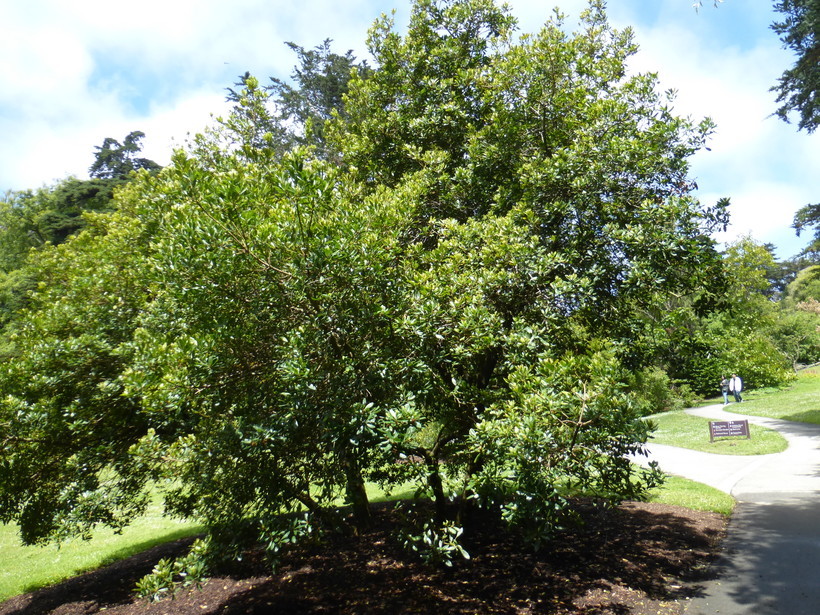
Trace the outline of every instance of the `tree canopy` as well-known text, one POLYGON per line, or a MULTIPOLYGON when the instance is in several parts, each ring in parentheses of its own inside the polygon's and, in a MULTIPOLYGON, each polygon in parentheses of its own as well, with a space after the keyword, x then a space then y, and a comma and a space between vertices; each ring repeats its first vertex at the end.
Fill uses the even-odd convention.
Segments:
POLYGON ((799 210, 795 215, 793 227, 796 231, 798 236, 805 230, 814 229, 814 235, 808 246, 803 250, 803 254, 807 256, 812 257, 816 260, 820 257, 820 203, 806 205, 799 210))
POLYGON ((121 147, 115 139, 106 138, 102 146, 96 148, 95 161, 91 168, 91 178, 86 180, 70 177, 41 189, 10 192, 0 202, 0 327, 26 303, 26 294, 36 282, 36 272, 27 263, 30 252, 61 244, 86 227, 86 213, 111 211, 115 208, 114 191, 127 182, 132 171, 143 169, 156 172, 160 166, 152 161, 136 157, 140 150, 139 142, 144 133, 136 131, 125 138, 126 145, 121 147))
MULTIPOLYGON (((536 34, 515 40, 513 15, 490 0, 415 0, 407 33, 398 33, 388 17, 375 21, 368 40, 374 68, 352 71, 334 112, 321 116, 325 150, 313 143, 278 141, 274 131, 285 128, 256 77, 245 75, 232 93, 233 111, 174 154, 171 165, 157 174, 140 172, 117 193, 117 212, 91 215, 92 226, 60 246, 42 251, 34 265, 44 281, 6 334, 15 359, 0 366, 0 520, 20 522, 24 541, 37 542, 87 532, 98 523, 120 528, 144 508, 149 487, 160 491, 168 513, 204 522, 208 537, 194 551, 212 557, 236 556, 250 539, 261 541, 271 557, 302 534, 369 523, 368 482, 389 491, 410 484, 434 504, 419 508, 407 542, 446 553, 475 507, 495 511, 535 547, 571 516, 570 496, 579 492, 607 503, 642 496, 659 476, 631 465, 649 437, 633 375, 667 353, 684 318, 708 315, 723 298, 723 260, 709 234, 726 225, 726 201, 704 206, 693 197, 688 160, 708 139, 713 125, 674 115, 672 94, 658 91, 655 76, 631 74, 626 64, 636 49, 631 32, 612 29, 601 2, 592 1, 573 34, 558 14, 536 34), (352 520, 338 510, 341 502, 351 506, 352 520)), ((330 59, 326 44, 315 56, 300 53, 302 63, 330 59)))
POLYGON ((778 0, 774 6, 776 11, 781 13, 783 21, 775 22, 771 27, 780 37, 784 47, 791 50, 796 56, 794 65, 783 73, 772 90, 777 92, 777 102, 782 104, 777 110, 777 116, 788 122, 793 113, 799 114, 798 127, 812 133, 820 123, 820 98, 817 93, 820 88, 820 0, 778 0))
POLYGON ((126 136, 122 144, 118 141, 110 137, 105 139, 102 145, 96 148, 95 160, 89 169, 89 174, 92 179, 123 179, 128 177, 132 171, 141 170, 155 171, 159 170, 159 165, 151 160, 136 156, 141 150, 140 141, 145 135, 140 131, 133 131, 126 136))

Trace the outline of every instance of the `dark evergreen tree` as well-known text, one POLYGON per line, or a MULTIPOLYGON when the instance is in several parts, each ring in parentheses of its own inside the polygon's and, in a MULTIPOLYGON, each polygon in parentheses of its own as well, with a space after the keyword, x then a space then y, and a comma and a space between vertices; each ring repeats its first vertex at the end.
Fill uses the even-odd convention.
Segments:
POLYGON ((778 84, 771 89, 778 93, 777 102, 782 104, 775 113, 787 123, 792 113, 799 114, 798 127, 812 133, 820 123, 820 100, 817 95, 820 84, 820 0, 779 0, 775 5, 775 9, 783 15, 783 20, 773 24, 772 28, 780 37, 784 47, 793 51, 796 57, 794 65, 783 73, 778 84))
POLYGON ((802 255, 809 258, 814 262, 820 262, 820 203, 803 206, 796 214, 793 224, 798 236, 805 230, 814 229, 814 236, 808 246, 803 250, 802 255))
POLYGON ((102 146, 96 147, 95 161, 89 169, 90 178, 105 179, 126 179, 132 171, 143 169, 150 171, 157 171, 161 167, 156 162, 138 156, 141 150, 140 140, 146 135, 140 131, 133 131, 126 136, 122 144, 118 141, 110 137, 105 139, 102 146))

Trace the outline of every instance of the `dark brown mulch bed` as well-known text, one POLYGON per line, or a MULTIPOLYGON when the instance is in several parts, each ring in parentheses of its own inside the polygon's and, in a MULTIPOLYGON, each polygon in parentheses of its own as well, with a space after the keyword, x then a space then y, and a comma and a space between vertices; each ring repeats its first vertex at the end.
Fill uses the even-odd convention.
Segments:
POLYGON ((686 599, 697 594, 724 535, 725 519, 719 515, 658 504, 628 503, 613 511, 584 510, 585 524, 560 536, 536 554, 522 550, 519 543, 490 522, 478 523, 466 544, 473 558, 450 569, 429 568, 401 550, 393 537, 394 518, 390 511, 382 511, 373 530, 359 537, 337 538, 287 557, 274 576, 261 567, 247 566, 245 572, 213 577, 199 590, 181 592, 175 599, 152 603, 134 598, 133 585, 162 557, 184 552, 187 542, 172 543, 46 589, 16 597, 0 604, 0 615, 88 615, 103 612, 107 615, 372 614, 515 614, 538 613, 600 615, 682 614, 686 599))

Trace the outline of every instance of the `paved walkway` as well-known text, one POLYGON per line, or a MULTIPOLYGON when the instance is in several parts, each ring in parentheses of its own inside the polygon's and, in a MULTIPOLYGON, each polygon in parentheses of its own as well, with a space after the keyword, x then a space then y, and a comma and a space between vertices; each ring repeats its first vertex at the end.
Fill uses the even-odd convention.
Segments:
MULTIPOLYGON (((723 554, 715 566, 716 578, 705 583, 701 594, 688 602, 685 615, 820 615, 820 426, 736 414, 725 411, 720 404, 686 411, 692 414, 716 420, 747 419, 752 423, 776 429, 789 441, 789 448, 781 453, 754 457, 709 454, 650 443, 650 459, 657 460, 664 471, 708 484, 733 495, 738 503, 730 521, 723 554)), ((743 407, 732 403, 728 409, 738 410, 743 407)))

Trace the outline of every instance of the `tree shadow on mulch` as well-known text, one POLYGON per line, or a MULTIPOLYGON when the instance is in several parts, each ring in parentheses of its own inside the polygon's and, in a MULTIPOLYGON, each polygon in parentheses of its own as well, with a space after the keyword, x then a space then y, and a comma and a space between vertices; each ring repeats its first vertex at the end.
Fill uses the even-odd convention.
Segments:
POLYGON ((656 504, 628 503, 614 510, 583 508, 584 525, 561 534, 535 554, 521 549, 521 543, 490 519, 479 519, 468 528, 464 545, 473 557, 450 568, 430 568, 403 551, 394 539, 396 519, 390 508, 379 512, 373 530, 356 537, 333 537, 319 545, 299 549, 286 556, 274 576, 252 558, 240 571, 211 578, 201 590, 185 590, 172 599, 154 603, 134 598, 133 586, 161 558, 183 553, 191 541, 177 541, 46 589, 14 598, 0 605, 0 615, 88 615, 105 611, 106 615, 131 615, 364 614, 396 615, 414 613, 459 614, 517 614, 532 613, 605 615, 681 614, 686 598, 697 596, 724 534, 725 520, 721 515, 656 504))

